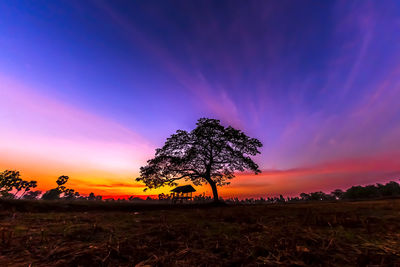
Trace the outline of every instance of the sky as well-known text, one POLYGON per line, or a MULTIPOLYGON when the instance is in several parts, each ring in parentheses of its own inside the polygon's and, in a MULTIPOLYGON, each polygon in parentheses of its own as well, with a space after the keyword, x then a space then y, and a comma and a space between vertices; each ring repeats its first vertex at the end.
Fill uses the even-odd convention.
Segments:
MULTIPOLYGON (((134 181, 139 169, 176 129, 191 130, 200 117, 218 118, 224 126, 230 125, 261 141, 264 146, 255 160, 263 172, 256 176, 249 173, 239 173, 229 186, 219 189, 223 197, 293 196, 303 192, 322 191, 400 179, 400 2, 395 0, 369 1, 154 1, 97 1, 93 0, 25 1, 0 1, 0 170, 11 169, 20 170, 23 178, 37 180, 41 191, 55 188, 57 176, 67 175, 71 178, 67 185, 84 194, 92 192, 106 196, 153 195, 171 190, 166 188, 143 192, 144 185, 134 181)), ((197 192, 210 194, 211 190, 206 186, 197 188, 197 192)))

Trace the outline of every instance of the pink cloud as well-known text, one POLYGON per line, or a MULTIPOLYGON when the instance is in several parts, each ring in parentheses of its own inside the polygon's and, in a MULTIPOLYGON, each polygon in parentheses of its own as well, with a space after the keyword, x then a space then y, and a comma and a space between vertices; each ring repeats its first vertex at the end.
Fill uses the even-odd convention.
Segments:
POLYGON ((0 168, 5 169, 15 168, 24 171, 28 174, 40 174, 46 177, 45 182, 62 174, 81 176, 85 175, 88 179, 96 179, 100 177, 131 178, 154 152, 154 146, 139 134, 109 119, 97 116, 78 108, 44 96, 38 93, 35 89, 27 87, 6 77, 0 76, 0 109, 2 120, 0 135, 0 151, 2 155, 0 159, 0 168))
POLYGON ((383 183, 394 180, 399 182, 400 176, 400 154, 392 154, 379 157, 345 159, 338 161, 331 161, 312 166, 299 168, 280 170, 264 170, 261 174, 257 175, 246 173, 238 173, 236 178, 232 180, 232 184, 224 188, 221 188, 221 195, 226 197, 239 196, 243 197, 253 196, 257 197, 262 196, 275 196, 280 194, 294 196, 304 192, 321 191, 330 192, 337 188, 346 189, 354 185, 360 185, 373 184, 379 182, 383 183))

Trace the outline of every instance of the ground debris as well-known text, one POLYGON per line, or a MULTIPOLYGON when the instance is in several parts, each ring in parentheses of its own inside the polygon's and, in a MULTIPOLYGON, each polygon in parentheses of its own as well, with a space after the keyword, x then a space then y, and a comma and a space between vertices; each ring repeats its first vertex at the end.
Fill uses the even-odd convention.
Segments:
POLYGON ((396 200, 398 205, 393 205, 392 201, 369 201, 353 203, 344 202, 334 203, 303 203, 277 206, 275 205, 211 207, 207 209, 166 209, 162 211, 153 210, 137 212, 113 212, 107 211, 79 212, 19 213, 3 211, 0 222, 0 266, 208 266, 393 266, 400 266, 400 200, 396 200))

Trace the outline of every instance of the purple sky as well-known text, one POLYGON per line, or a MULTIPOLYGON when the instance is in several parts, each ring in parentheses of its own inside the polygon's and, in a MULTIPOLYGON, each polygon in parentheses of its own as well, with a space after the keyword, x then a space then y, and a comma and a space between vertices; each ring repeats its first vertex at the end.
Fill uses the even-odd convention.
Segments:
POLYGON ((240 178, 226 192, 247 193, 293 193, 316 188, 327 189, 359 183, 370 183, 399 178, 400 168, 400 1, 134 1, 48 1, 1 1, 0 6, 0 167, 21 169, 49 188, 58 175, 69 174, 83 191, 90 190, 90 185, 103 183, 97 190, 104 193, 139 193, 142 189, 131 181, 140 167, 175 129, 193 129, 196 120, 203 116, 220 119, 224 125, 232 125, 261 140, 264 145, 261 156, 256 159, 265 172, 265 176, 240 178), (297 186, 287 185, 283 177, 275 175, 277 170, 288 173, 297 186), (112 190, 108 185, 122 182, 127 186, 112 190), (291 170, 321 170, 312 174, 291 170))

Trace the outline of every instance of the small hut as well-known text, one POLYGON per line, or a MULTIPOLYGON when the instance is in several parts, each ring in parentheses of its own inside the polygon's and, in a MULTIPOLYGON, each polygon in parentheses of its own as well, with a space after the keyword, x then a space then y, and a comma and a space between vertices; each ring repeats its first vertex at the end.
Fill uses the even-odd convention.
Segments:
POLYGON ((185 186, 180 186, 173 189, 171 191, 172 202, 175 203, 178 201, 182 202, 181 203, 185 200, 192 200, 192 193, 197 191, 190 185, 183 185, 185 186))

